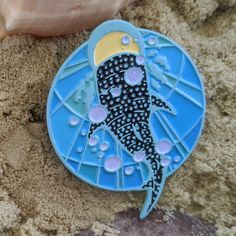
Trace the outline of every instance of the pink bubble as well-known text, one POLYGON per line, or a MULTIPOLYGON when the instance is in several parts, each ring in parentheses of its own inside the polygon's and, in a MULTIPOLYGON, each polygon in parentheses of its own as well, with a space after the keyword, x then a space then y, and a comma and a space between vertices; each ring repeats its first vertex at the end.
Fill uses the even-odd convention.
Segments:
POLYGON ((90 111, 89 112, 89 119, 94 123, 99 123, 103 122, 106 118, 108 114, 108 112, 105 106, 99 105, 95 105, 97 106, 92 107, 90 111))
POLYGON ((160 154, 165 154, 169 152, 170 152, 170 151, 172 147, 172 145, 170 141, 166 140, 162 140, 158 142, 157 142, 155 146, 156 151, 160 154))
POLYGON ((96 146, 98 142, 98 137, 96 136, 91 136, 89 139, 89 146, 96 146))
POLYGON ((144 56, 140 55, 136 56, 136 63, 139 65, 143 65, 145 60, 144 56))
POLYGON ((134 153, 133 158, 135 162, 140 162, 144 160, 146 156, 145 151, 138 151, 134 153))
POLYGON ((130 167, 126 167, 125 170, 125 174, 127 175, 131 175, 134 171, 134 167, 132 166, 128 166, 130 167))
POLYGON ((109 145, 109 143, 108 142, 104 142, 100 144, 100 150, 102 151, 106 151, 108 149, 109 145))
POLYGON ((130 43, 130 37, 128 35, 124 35, 121 40, 122 44, 125 45, 129 45, 130 43))
POLYGON ((113 97, 119 97, 121 93, 121 89, 118 87, 113 88, 111 89, 111 93, 113 97))
POLYGON ((79 119, 79 118, 75 116, 71 116, 69 122, 70 125, 73 126, 77 126, 78 125, 80 120, 79 119))
POLYGON ((166 167, 170 165, 171 159, 169 156, 164 156, 166 157, 163 157, 161 161, 161 165, 164 167, 166 167))
POLYGON ((133 67, 129 68, 129 69, 125 71, 125 77, 124 75, 125 82, 131 86, 134 86, 138 84, 142 81, 143 77, 143 70, 142 72, 141 68, 137 67, 133 67))
POLYGON ((121 166, 121 161, 119 157, 115 156, 111 157, 109 157, 109 158, 105 160, 104 167, 106 171, 111 172, 116 172, 121 166))

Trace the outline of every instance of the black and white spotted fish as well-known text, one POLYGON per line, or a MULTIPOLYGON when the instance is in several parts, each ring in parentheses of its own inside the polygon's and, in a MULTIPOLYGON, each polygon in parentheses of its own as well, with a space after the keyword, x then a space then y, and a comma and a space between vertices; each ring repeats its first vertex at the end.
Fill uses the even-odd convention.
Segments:
POLYGON ((103 62, 97 67, 96 76, 97 87, 100 104, 98 108, 98 112, 103 111, 101 119, 91 124, 88 136, 90 138, 99 127, 104 126, 113 134, 119 144, 133 156, 138 159, 146 162, 150 171, 150 176, 147 182, 143 184, 142 188, 148 192, 144 206, 139 217, 144 218, 150 212, 157 202, 160 195, 165 178, 165 169, 161 164, 161 157, 155 149, 155 145, 150 128, 149 121, 152 106, 171 112, 171 108, 166 102, 159 98, 150 95, 148 90, 147 77, 143 61, 144 57, 130 53, 123 53, 114 56, 103 62))

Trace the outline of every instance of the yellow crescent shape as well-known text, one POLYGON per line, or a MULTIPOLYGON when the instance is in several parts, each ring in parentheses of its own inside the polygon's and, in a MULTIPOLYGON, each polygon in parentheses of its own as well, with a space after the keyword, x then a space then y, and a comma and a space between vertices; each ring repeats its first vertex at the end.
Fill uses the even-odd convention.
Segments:
POLYGON ((138 45, 135 41, 131 36, 124 32, 111 32, 103 37, 97 44, 94 51, 94 62, 96 66, 103 62, 104 61, 111 56, 115 54, 126 52, 134 53, 138 55, 140 51, 138 45), (129 36, 130 38, 130 43, 126 45, 122 43, 122 37, 125 36, 129 36))

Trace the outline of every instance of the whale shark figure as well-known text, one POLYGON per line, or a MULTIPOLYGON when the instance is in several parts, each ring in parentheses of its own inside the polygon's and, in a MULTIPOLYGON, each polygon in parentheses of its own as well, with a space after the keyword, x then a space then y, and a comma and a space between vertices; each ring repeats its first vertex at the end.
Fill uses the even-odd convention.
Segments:
POLYGON ((161 164, 161 156, 155 149, 155 145, 149 125, 149 120, 153 106, 160 109, 173 113, 173 110, 169 104, 161 99, 151 95, 149 93, 147 81, 147 77, 144 64, 137 60, 138 56, 131 53, 123 53, 110 58, 98 66, 96 73, 96 79, 100 105, 106 108, 107 112, 105 120, 98 123, 91 123, 88 135, 89 139, 99 127, 105 126, 113 135, 121 146, 133 156, 143 159, 144 162, 148 167, 150 174, 149 178, 142 186, 142 190, 147 190, 147 194, 144 206, 140 214, 140 218, 146 217, 156 204, 158 200, 166 178, 165 175, 165 168, 161 164))

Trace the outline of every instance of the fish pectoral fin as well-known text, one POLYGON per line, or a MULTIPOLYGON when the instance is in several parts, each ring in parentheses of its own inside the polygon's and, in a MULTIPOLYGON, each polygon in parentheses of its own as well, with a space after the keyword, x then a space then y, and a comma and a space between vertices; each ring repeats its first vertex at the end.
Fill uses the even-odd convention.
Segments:
POLYGON ((90 138, 96 130, 102 126, 103 125, 105 124, 102 122, 100 123, 91 123, 88 134, 88 138, 90 138))
POLYGON ((152 105, 157 107, 157 108, 165 111, 170 113, 174 115, 176 115, 176 112, 174 108, 168 103, 163 99, 159 97, 158 98, 152 95, 151 97, 151 101, 152 105))

